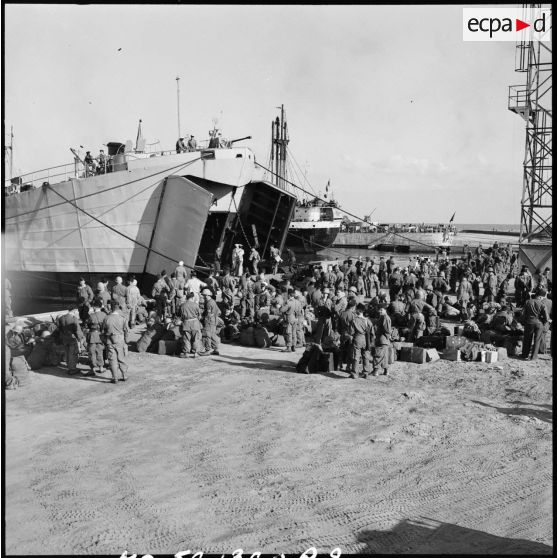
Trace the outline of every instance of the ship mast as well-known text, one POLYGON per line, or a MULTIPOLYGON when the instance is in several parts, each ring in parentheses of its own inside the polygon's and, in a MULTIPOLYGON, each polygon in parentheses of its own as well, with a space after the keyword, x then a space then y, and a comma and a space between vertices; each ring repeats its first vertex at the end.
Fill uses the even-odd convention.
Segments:
POLYGON ((281 116, 276 118, 272 123, 272 135, 271 166, 275 174, 273 178, 275 185, 286 190, 286 164, 287 146, 289 142, 288 136, 287 125, 285 115, 284 104, 280 107, 281 112, 281 116))

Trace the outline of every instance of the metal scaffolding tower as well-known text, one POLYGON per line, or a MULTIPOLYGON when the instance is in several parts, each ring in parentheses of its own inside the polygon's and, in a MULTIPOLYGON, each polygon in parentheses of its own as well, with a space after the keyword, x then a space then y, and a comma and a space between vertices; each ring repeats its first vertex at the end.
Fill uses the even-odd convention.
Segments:
MULTIPOLYGON (((523 178, 523 193, 521 201, 521 222, 519 244, 519 258, 523 264, 534 270, 541 267, 552 267, 552 209, 553 203, 552 180, 552 159, 553 147, 552 124, 552 42, 533 41, 523 40, 516 45, 516 65, 515 70, 526 74, 526 84, 516 85, 509 87, 508 109, 522 117, 526 123, 526 136, 523 178)), ((523 5, 524 21, 533 21, 533 15, 536 10, 546 10, 550 16, 550 8, 540 4, 523 5)), ((547 20, 551 26, 551 16, 547 20)))

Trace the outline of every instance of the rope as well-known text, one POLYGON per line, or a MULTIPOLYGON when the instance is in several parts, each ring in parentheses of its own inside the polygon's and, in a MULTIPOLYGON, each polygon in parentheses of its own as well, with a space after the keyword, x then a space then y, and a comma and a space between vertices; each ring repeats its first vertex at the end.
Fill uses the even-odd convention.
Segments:
MULTIPOLYGON (((172 167, 166 169, 141 178, 135 179, 113 187, 97 191, 77 197, 74 201, 77 201, 92 196, 97 195, 132 184, 136 182, 156 176, 165 173, 169 173, 170 171, 182 169, 197 161, 201 160, 201 157, 198 158, 183 164, 172 167)), ((29 214, 59 206, 59 205, 63 205, 64 201, 59 203, 49 205, 18 214, 6 217, 6 220, 21 217, 29 214)))
MULTIPOLYGON (((256 165, 269 172, 274 176, 280 178, 295 188, 300 190, 309 196, 314 197, 320 201, 325 203, 329 203, 329 201, 325 199, 315 195, 302 187, 297 185, 278 175, 272 171, 268 169, 256 161, 255 162, 256 165)), ((345 210, 340 207, 336 208, 350 216, 358 220, 358 221, 362 221, 363 219, 354 214, 350 213, 349 211, 345 210)))
MULTIPOLYGON (((110 225, 102 221, 79 206, 55 190, 52 186, 48 185, 47 187, 60 197, 67 203, 68 203, 74 207, 113 232, 119 235, 137 245, 146 249, 171 261, 178 263, 178 261, 152 248, 151 249, 146 245, 119 231, 110 225)), ((185 264, 185 267, 194 270, 197 268, 185 264)))
POLYGON ((246 242, 247 243, 249 248, 251 249, 252 247, 245 232, 240 216, 235 198, 233 194, 232 198, 237 213, 238 221, 239 223, 246 242))
POLYGON ((314 193, 314 195, 316 195, 314 189, 308 180, 297 161, 296 160, 288 146, 287 147, 287 151, 290 156, 290 157, 294 162, 300 171, 305 181, 314 193))

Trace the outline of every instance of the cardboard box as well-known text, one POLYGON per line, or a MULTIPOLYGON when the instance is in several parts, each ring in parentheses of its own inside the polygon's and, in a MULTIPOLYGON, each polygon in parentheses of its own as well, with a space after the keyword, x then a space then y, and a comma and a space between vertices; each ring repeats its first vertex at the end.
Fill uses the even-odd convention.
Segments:
POLYGON ((493 363, 498 361, 498 355, 499 357, 498 351, 486 351, 486 362, 489 363, 493 363))
POLYGON ((504 347, 499 347, 497 351, 498 355, 498 356, 497 360, 500 361, 504 360, 508 358, 508 353, 506 348, 504 347))
POLYGON ((438 351, 436 349, 432 348, 433 349, 426 349, 426 352, 427 362, 434 362, 441 359, 440 358, 438 351))

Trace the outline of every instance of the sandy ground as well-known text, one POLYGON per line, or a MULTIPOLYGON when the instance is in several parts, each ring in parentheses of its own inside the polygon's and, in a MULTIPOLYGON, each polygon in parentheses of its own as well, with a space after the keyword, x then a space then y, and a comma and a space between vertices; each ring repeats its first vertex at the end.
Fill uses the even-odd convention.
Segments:
POLYGON ((350 380, 344 373, 307 375, 294 374, 294 364, 300 355, 223 344, 221 355, 189 360, 130 352, 130 381, 114 385, 104 378, 68 377, 60 368, 34 372, 27 387, 6 392, 5 544, 7 554, 118 554, 125 550, 156 554, 189 550, 230 553, 241 547, 246 552, 299 553, 313 546, 325 554, 338 547, 345 553, 444 553, 551 554, 553 530, 552 501, 552 365, 546 358, 535 362, 509 360, 496 364, 439 362, 423 365, 396 362, 389 377, 350 380))

